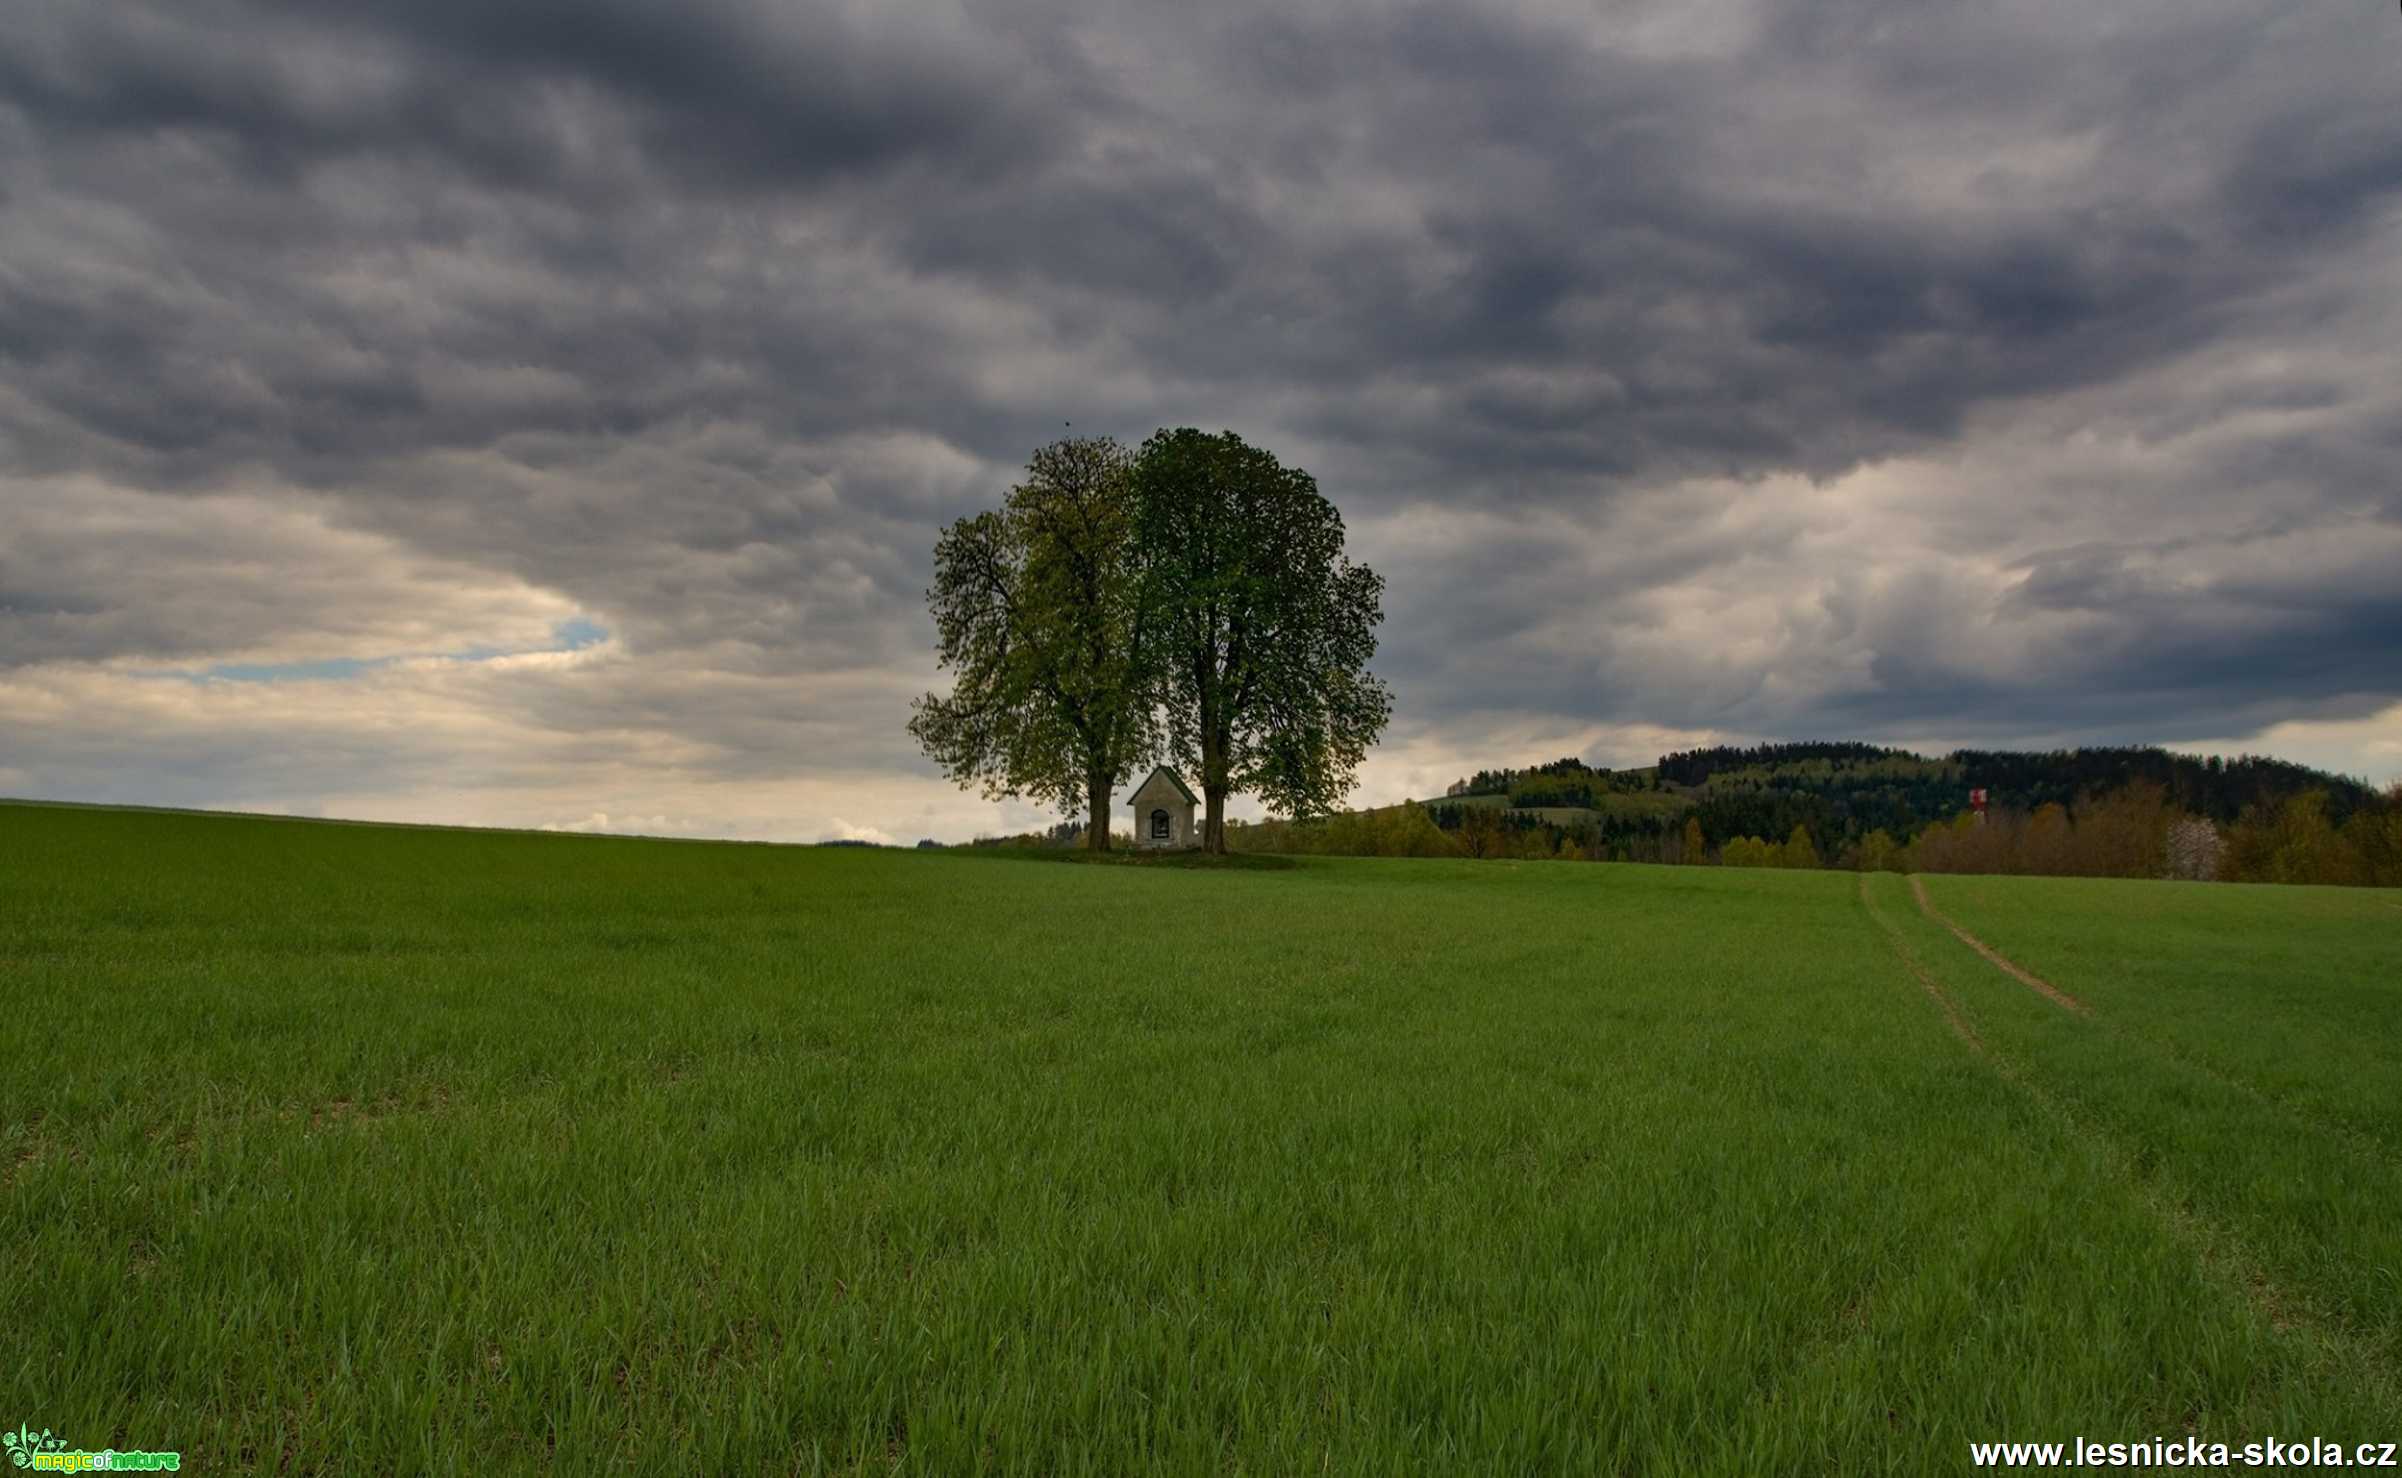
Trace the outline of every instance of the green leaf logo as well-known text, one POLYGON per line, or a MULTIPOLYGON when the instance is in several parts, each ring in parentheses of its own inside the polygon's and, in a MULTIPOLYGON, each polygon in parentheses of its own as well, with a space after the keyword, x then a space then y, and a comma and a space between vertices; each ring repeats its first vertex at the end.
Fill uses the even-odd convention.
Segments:
POLYGON ((0 1444, 5 1444, 13 1464, 20 1468, 30 1467, 35 1454, 47 1451, 56 1451, 64 1448, 64 1439, 56 1437, 50 1429, 45 1428, 37 1434, 26 1424, 13 1432, 0 1433, 0 1444))

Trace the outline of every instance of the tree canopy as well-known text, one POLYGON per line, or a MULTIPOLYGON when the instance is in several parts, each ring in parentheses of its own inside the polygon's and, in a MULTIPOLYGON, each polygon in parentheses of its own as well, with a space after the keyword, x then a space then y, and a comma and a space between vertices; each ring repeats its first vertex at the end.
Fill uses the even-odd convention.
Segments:
POLYGON ((1159 431, 1133 456, 1108 438, 1065 439, 1037 453, 1002 508, 960 520, 941 534, 929 602, 954 690, 919 699, 909 729, 947 773, 995 798, 1014 795, 1088 812, 1087 845, 1108 846, 1110 793, 1136 769, 1165 754, 1192 769, 1204 797, 1203 847, 1224 852, 1226 797, 1246 790, 1299 819, 1329 813, 1353 786, 1359 764, 1390 716, 1388 690, 1370 672, 1383 580, 1345 556, 1343 519, 1307 473, 1228 433, 1159 431))
POLYGON ((909 730, 954 780, 979 782, 988 797, 1023 796, 1068 811, 1087 808, 1086 845, 1106 849, 1112 792, 1157 746, 1144 612, 1138 597, 1130 458, 1108 438, 1073 438, 1040 449, 1001 508, 958 520, 937 541, 935 581, 927 596, 938 630, 940 664, 957 675, 952 693, 919 698, 909 730))
POLYGON ((1355 783, 1357 767, 1390 716, 1390 693, 1367 669, 1381 616, 1382 577, 1346 558, 1342 517, 1309 475, 1234 435, 1182 428, 1154 433, 1135 458, 1134 487, 1143 604, 1153 625, 1154 681, 1171 753, 1196 771, 1204 801, 1203 846, 1225 851, 1224 807, 1229 794, 1249 790, 1296 819, 1329 813, 1355 783))

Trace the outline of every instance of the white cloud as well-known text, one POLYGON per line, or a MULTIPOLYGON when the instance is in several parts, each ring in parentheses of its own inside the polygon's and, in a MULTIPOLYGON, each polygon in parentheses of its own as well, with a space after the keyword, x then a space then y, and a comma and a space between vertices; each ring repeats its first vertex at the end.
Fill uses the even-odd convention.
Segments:
POLYGON ((557 832, 662 836, 686 835, 696 831, 697 823, 660 814, 648 816, 622 814, 613 816, 609 812, 596 810, 577 820, 541 823, 534 829, 557 832))
POLYGON ((886 846, 898 844, 890 834, 878 828, 856 825, 840 817, 831 818, 828 828, 816 839, 821 840, 861 841, 886 846))
POLYGON ((2176 741, 2168 747, 2200 753, 2270 755, 2361 778, 2378 787, 2402 782, 2402 703, 2359 720, 2322 722, 2302 720, 2277 723, 2248 734, 2176 741))

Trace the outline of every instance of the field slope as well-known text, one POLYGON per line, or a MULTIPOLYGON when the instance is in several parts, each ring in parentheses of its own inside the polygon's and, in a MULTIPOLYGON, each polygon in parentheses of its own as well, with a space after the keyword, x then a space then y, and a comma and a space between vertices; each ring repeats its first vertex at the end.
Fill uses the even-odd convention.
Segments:
POLYGON ((2385 892, 1938 878, 1804 872, 1322 859, 1274 872, 1030 866, 986 857, 453 832, 0 805, 0 1346, 9 1412, 85 1447, 180 1448, 187 1471, 511 1472, 1940 1472, 1964 1470, 1972 1439, 2402 1437, 2402 908, 2385 892))

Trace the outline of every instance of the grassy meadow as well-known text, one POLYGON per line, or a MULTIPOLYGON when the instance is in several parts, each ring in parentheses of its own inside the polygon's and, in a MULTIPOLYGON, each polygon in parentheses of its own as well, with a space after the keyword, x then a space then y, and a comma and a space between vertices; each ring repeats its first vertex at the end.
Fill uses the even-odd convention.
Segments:
POLYGON ((1034 866, 989 856, 429 830, 0 804, 0 1382, 6 1415, 92 1447, 180 1448, 186 1472, 1681 1473, 1960 1472, 1970 1441, 2402 1437, 2402 897, 2388 891, 1531 863, 1314 859, 1280 869, 1034 866))

